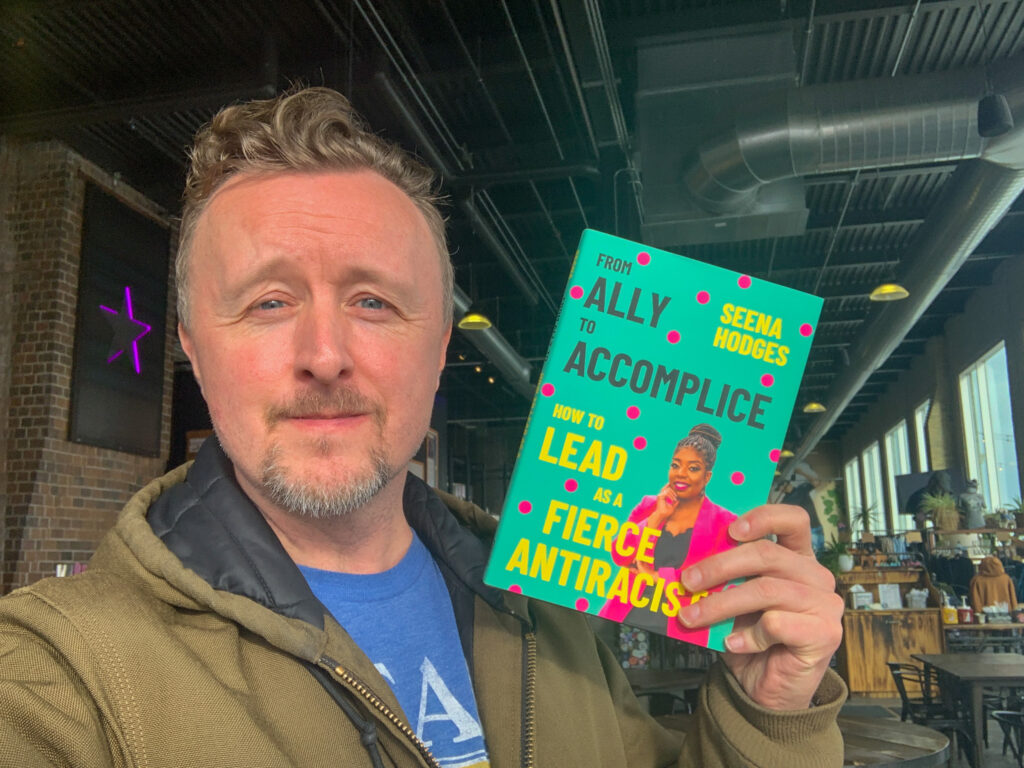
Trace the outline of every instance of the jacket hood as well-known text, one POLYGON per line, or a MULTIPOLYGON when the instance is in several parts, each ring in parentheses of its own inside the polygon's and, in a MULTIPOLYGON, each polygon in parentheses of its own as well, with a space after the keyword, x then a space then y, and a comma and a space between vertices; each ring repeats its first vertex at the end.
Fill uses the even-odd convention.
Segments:
POLYGON ((1001 562, 996 556, 985 556, 979 565, 979 574, 985 576, 997 576, 1002 575, 1006 572, 1001 562))
MULTIPOLYGON (((326 611, 256 506, 237 485, 232 464, 214 437, 204 442, 195 461, 174 470, 144 487, 126 504, 111 535, 105 538, 92 562, 92 567, 115 569, 153 593, 163 602, 189 609, 208 609, 230 618, 282 648, 312 662, 322 653, 326 639, 324 631, 326 611)), ((422 481, 410 475, 405 485, 403 503, 408 522, 444 570, 447 578, 454 578, 495 607, 510 613, 502 592, 482 584, 482 576, 496 523, 476 506, 444 494, 444 501, 422 481)))

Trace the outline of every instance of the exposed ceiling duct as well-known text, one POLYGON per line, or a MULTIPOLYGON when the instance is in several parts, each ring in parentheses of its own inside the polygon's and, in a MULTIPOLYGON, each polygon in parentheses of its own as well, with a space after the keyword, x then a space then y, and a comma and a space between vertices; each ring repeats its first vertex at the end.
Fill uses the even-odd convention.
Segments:
POLYGON ((963 163, 948 181, 941 197, 919 228, 904 257, 905 271, 901 281, 911 294, 909 299, 875 308, 857 343, 849 351, 849 365, 833 382, 824 401, 828 411, 812 423, 783 472, 787 476, 799 461, 809 453, 832 425, 872 372, 884 362, 984 237, 1003 216, 1024 188, 1024 92, 1024 57, 1018 56, 993 67, 992 78, 996 90, 1006 96, 1017 128, 983 147, 980 158, 963 163))
POLYGON ((814 174, 869 168, 890 167, 961 160, 980 157, 985 142, 977 133, 978 99, 985 93, 985 70, 972 70, 792 88, 778 94, 774 108, 761 104, 756 112, 739 120, 733 130, 703 144, 682 173, 685 186, 699 206, 714 214, 740 212, 753 206, 761 188, 768 183, 814 174))
MULTIPOLYGON (((511 346, 508 342, 494 327, 481 330, 465 331, 464 336, 492 362, 512 388, 527 399, 532 399, 535 392, 535 386, 531 381, 532 367, 511 346)), ((456 285, 453 298, 457 315, 465 314, 470 309, 471 299, 456 285)))

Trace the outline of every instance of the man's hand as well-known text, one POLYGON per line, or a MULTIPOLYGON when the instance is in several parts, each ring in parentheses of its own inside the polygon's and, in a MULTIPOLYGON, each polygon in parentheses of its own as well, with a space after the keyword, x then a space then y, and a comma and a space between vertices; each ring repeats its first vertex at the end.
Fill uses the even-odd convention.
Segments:
POLYGON ((836 592, 833 574, 817 562, 812 551, 809 518, 804 508, 787 505, 767 505, 755 508, 732 523, 728 533, 741 545, 728 551, 712 555, 681 573, 682 584, 692 593, 718 586, 736 578, 747 577, 746 583, 714 593, 681 611, 679 619, 687 627, 704 626, 735 617, 734 631, 726 640, 725 662, 753 700, 765 707, 782 710, 807 708, 842 638, 843 600, 836 592), (775 533, 778 543, 763 538, 775 533))

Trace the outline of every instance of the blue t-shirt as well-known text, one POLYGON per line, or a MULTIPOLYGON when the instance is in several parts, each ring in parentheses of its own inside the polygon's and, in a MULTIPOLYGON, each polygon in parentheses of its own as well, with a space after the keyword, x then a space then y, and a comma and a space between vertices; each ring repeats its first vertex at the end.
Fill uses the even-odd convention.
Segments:
POLYGON ((367 655, 395 693, 411 727, 444 768, 487 768, 489 761, 466 660, 463 653, 448 590, 439 569, 427 549, 415 534, 408 552, 394 568, 378 574, 350 574, 299 566, 313 592, 367 655))

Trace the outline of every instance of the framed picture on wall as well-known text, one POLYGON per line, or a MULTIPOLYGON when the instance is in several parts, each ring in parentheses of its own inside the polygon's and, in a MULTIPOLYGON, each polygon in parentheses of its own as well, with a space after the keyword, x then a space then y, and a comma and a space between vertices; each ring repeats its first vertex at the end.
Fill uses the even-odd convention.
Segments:
POLYGON ((95 185, 87 184, 85 189, 68 437, 71 441, 146 456, 159 456, 163 401, 165 322, 168 277, 169 235, 167 228, 139 213, 95 185))

